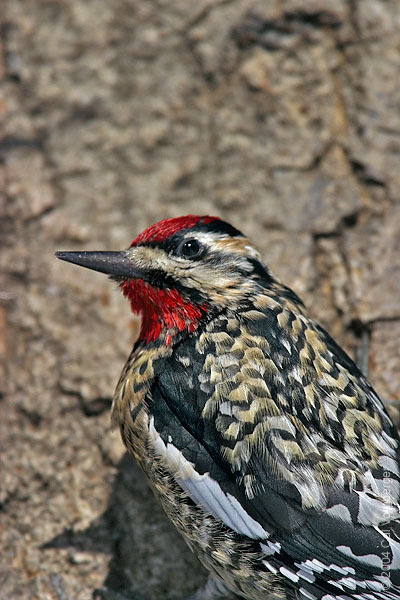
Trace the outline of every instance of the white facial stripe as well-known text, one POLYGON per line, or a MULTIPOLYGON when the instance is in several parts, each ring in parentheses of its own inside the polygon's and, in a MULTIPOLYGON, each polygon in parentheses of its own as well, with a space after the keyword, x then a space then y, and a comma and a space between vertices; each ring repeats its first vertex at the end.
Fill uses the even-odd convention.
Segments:
POLYGON ((150 417, 149 430, 154 449, 158 455, 164 459, 169 470, 180 487, 187 492, 194 502, 202 506, 216 518, 235 531, 253 539, 266 539, 269 535, 260 524, 247 513, 234 496, 224 493, 219 485, 208 473, 200 474, 196 471, 194 465, 183 456, 182 452, 171 443, 165 444, 155 428, 154 417, 150 417))
MULTIPOLYGON (((246 238, 232 238, 226 234, 220 234, 209 232, 193 232, 189 231, 184 235, 185 239, 189 239, 194 238, 206 247, 217 248, 221 251, 231 252, 240 256, 251 257, 256 259, 260 259, 260 254, 249 242, 246 238)), ((186 259, 175 256, 170 256, 163 250, 155 246, 144 246, 131 247, 127 251, 128 257, 131 253, 136 263, 143 267, 157 264, 161 266, 170 264, 171 259, 178 263, 187 263, 186 259)))
POLYGON ((127 250, 127 254, 132 257, 133 264, 145 270, 147 269, 156 267, 167 271, 170 263, 168 256, 164 251, 156 247, 142 246, 134 247, 127 250))

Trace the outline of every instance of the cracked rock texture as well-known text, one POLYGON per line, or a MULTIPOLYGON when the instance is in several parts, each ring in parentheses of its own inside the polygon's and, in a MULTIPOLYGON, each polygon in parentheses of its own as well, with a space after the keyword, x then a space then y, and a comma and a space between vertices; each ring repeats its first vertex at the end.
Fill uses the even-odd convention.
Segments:
POLYGON ((88 600, 99 586, 134 598, 175 600, 195 589, 206 575, 166 520, 135 464, 125 455, 117 432, 110 432, 109 409, 115 383, 135 337, 137 324, 123 299, 104 276, 55 261, 55 249, 118 249, 126 247, 137 233, 159 219, 187 213, 216 213, 246 232, 256 242, 273 271, 302 297, 313 314, 354 356, 369 337, 370 378, 398 421, 400 378, 400 6, 398 0, 272 0, 268 2, 229 0, 149 0, 4 0, 2 30, 2 236, 0 306, 0 349, 2 361, 1 437, 2 453, 0 589, 3 599, 88 600))

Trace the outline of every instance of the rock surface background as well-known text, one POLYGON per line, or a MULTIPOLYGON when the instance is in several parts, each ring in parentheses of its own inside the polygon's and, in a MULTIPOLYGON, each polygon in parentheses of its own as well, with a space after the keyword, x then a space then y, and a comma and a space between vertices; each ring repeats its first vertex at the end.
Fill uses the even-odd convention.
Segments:
POLYGON ((0 588, 4 599, 89 600, 95 588, 105 586, 133 598, 176 600, 197 587, 206 575, 162 513, 140 472, 125 454, 117 432, 110 432, 109 409, 114 387, 138 328, 126 303, 104 276, 54 260, 56 249, 118 249, 126 247, 139 231, 161 218, 190 213, 216 213, 246 232, 257 244, 273 271, 301 296, 313 314, 353 355, 369 337, 370 378, 397 420, 400 383, 400 8, 398 0, 303 1, 157 0, 5 0, 2 29, 2 209, 0 319, 2 371, 1 430, 2 456, 0 588))

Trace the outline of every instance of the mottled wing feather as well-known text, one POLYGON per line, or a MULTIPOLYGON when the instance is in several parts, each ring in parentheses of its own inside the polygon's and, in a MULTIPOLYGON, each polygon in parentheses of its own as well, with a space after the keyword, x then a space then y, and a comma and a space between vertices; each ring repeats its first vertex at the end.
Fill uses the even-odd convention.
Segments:
POLYGON ((273 572, 279 571, 298 587, 300 578, 305 598, 354 597, 367 600, 369 591, 378 593, 373 598, 392 598, 385 588, 383 567, 390 566, 391 585, 400 585, 400 545, 396 537, 399 515, 398 498, 397 437, 379 399, 349 358, 324 331, 301 315, 284 313, 279 304, 257 310, 252 309, 235 316, 222 315, 209 324, 201 335, 180 345, 155 379, 151 409, 157 434, 178 483, 198 503, 232 529, 254 539, 259 539, 266 557, 265 566, 273 572), (385 492, 385 479, 391 490, 385 492))

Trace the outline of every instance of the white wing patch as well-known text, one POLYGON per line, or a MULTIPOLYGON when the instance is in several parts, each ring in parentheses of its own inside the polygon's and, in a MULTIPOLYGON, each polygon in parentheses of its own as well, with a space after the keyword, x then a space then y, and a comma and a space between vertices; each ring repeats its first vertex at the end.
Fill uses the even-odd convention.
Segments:
POLYGON ((305 588, 301 587, 300 586, 299 591, 300 597, 306 598, 308 600, 317 600, 316 596, 307 591, 305 588))
POLYGON ((265 555, 270 556, 274 554, 279 553, 281 550, 281 544, 278 542, 273 542, 267 541, 267 544, 261 543, 260 546, 261 550, 263 551, 265 555))
POLYGON ((327 594, 323 596, 321 600, 351 600, 353 599, 349 596, 341 594, 337 596, 334 596, 330 594, 327 594))
POLYGON ((218 483, 208 473, 200 474, 196 471, 194 464, 187 460, 179 449, 169 441, 166 445, 157 431, 154 424, 154 418, 150 417, 149 431, 155 452, 165 460, 168 470, 182 489, 187 492, 192 500, 233 530, 253 539, 266 539, 270 536, 261 525, 247 513, 235 497, 223 491, 218 483))
POLYGON ((375 554, 361 555, 355 555, 352 550, 349 546, 339 545, 341 546, 337 546, 337 550, 349 557, 364 564, 366 564, 375 567, 381 568, 382 562, 379 556, 375 554))
POLYGON ((326 510, 326 513, 335 518, 337 518, 346 522, 351 523, 352 523, 352 521, 349 509, 344 505, 342 504, 336 504, 326 510))
POLYGON ((378 458, 378 462, 381 466, 387 470, 391 471, 394 475, 400 476, 399 467, 396 461, 392 458, 388 456, 383 455, 378 458))
POLYGON ((276 575, 278 573, 278 569, 274 567, 271 563, 265 560, 262 560, 262 562, 272 573, 276 575))
POLYGON ((295 583, 297 583, 299 580, 299 576, 285 566, 281 566, 279 569, 280 573, 295 583))
POLYGON ((392 538, 384 531, 375 528, 385 540, 381 543, 383 548, 388 550, 389 546, 392 553, 392 561, 390 565, 387 565, 392 569, 400 569, 400 543, 392 538))
POLYGON ((372 497, 367 493, 363 491, 359 492, 358 491, 359 501, 358 522, 363 525, 372 526, 377 526, 384 522, 388 523, 390 520, 399 518, 400 515, 398 506, 391 505, 387 502, 385 503, 379 498, 377 499, 372 497))

